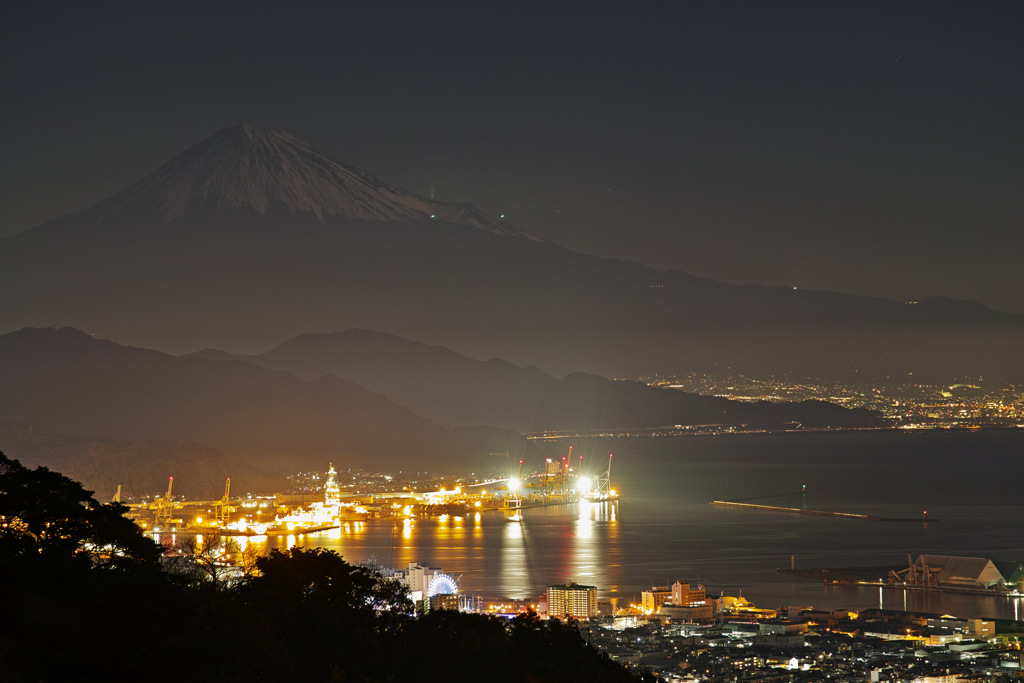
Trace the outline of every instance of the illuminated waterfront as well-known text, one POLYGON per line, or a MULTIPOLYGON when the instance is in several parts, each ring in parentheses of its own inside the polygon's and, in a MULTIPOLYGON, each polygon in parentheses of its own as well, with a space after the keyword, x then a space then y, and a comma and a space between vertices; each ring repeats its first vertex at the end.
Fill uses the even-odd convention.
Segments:
MULTIPOLYGON (((337 550, 351 562, 375 556, 381 566, 403 567, 413 561, 440 567, 460 579, 463 592, 487 596, 536 597, 547 586, 570 580, 598 586, 600 598, 627 604, 652 585, 683 579, 705 583, 710 594, 742 594, 761 606, 810 605, 820 608, 907 608, 954 612, 962 616, 1024 617, 1020 601, 986 597, 916 593, 866 587, 826 587, 813 581, 777 574, 776 568, 874 565, 902 563, 908 553, 952 554, 1010 559, 1024 559, 1019 487, 1016 476, 1024 446, 1024 435, 1010 431, 958 434, 827 434, 581 442, 579 448, 599 453, 615 448, 621 501, 577 504, 523 510, 521 521, 510 521, 500 512, 389 522, 349 523, 323 534, 269 538, 270 545, 319 545, 337 550), (797 490, 807 483, 806 506, 899 519, 918 519, 926 508, 930 522, 879 522, 716 509, 707 504, 715 498, 741 499, 797 490)), ((801 496, 773 499, 780 505, 801 506, 801 496)))

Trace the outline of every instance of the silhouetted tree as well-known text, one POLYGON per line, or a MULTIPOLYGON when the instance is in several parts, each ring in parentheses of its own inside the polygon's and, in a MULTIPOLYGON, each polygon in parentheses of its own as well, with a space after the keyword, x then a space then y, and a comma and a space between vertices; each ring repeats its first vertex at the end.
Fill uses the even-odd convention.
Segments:
POLYGON ((191 587, 219 590, 229 587, 246 576, 250 576, 260 556, 254 545, 248 545, 244 551, 233 538, 214 531, 215 532, 182 536, 176 543, 168 547, 168 556, 164 558, 165 570, 184 581, 191 587))
POLYGON ((395 679, 443 680, 450 683, 468 683, 485 680, 495 683, 606 683, 637 680, 632 673, 585 643, 574 625, 553 620, 543 621, 534 613, 521 615, 510 621, 494 616, 440 610, 419 617, 406 625, 401 640, 392 657, 383 663, 384 670, 395 679))
POLYGON ((160 613, 171 585, 160 570, 161 547, 143 535, 140 529, 122 514, 128 509, 120 504, 101 504, 77 482, 44 467, 30 470, 0 453, 0 600, 5 616, 0 622, 0 668, 3 680, 63 680, 101 653, 109 652, 117 645, 119 670, 127 675, 144 675, 151 665, 143 656, 143 633, 157 638, 170 621, 160 613), (125 618, 130 615, 135 631, 125 628, 125 618))
POLYGON ((347 564, 336 552, 318 548, 309 550, 294 548, 283 552, 275 550, 256 561, 256 575, 239 587, 238 596, 245 609, 251 643, 263 643, 257 648, 275 655, 265 659, 258 675, 308 675, 318 679, 328 676, 332 669, 352 680, 370 674, 381 659, 386 657, 387 644, 393 644, 404 622, 411 618, 412 607, 402 583, 384 578, 368 569, 347 564), (282 662, 291 662, 283 668, 282 662))
POLYGON ((418 617, 407 625, 403 633, 400 646, 395 649, 392 657, 384 663, 385 669, 397 680, 418 677, 424 680, 442 680, 455 683, 485 680, 494 683, 501 683, 520 680, 521 663, 516 661, 511 650, 505 620, 490 615, 470 614, 449 610, 437 610, 418 617))
POLYGON ((128 507, 119 503, 101 504, 79 483, 44 467, 31 470, 0 452, 0 563, 9 570, 30 570, 34 565, 38 568, 153 570, 157 568, 162 551, 159 545, 147 538, 133 521, 124 517, 128 507))
POLYGON ((510 638, 517 658, 525 664, 524 680, 566 683, 597 681, 630 681, 635 679, 632 673, 609 658, 606 653, 599 652, 583 641, 579 631, 578 624, 572 620, 565 622, 555 618, 543 620, 533 611, 516 617, 509 625, 510 638))

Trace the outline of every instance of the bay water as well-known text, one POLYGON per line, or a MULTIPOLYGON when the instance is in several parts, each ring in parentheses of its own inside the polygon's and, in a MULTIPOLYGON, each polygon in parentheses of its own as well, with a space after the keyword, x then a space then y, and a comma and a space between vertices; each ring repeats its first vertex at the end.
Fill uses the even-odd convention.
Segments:
POLYGON ((411 561, 439 568, 458 579, 463 593, 493 597, 537 598, 550 585, 573 581, 598 587, 599 596, 620 606, 639 601, 641 590, 679 580, 705 585, 709 594, 742 595, 761 607, 797 606, 855 610, 873 607, 951 613, 961 617, 1024 619, 1024 602, 1014 598, 930 593, 873 587, 836 586, 777 572, 778 568, 841 567, 907 564, 907 555, 944 554, 1024 561, 1024 498, 1021 494, 1024 465, 1024 431, 930 432, 875 431, 653 438, 578 439, 573 454, 584 454, 584 468, 604 469, 608 453, 615 453, 611 484, 621 494, 618 502, 586 503, 526 509, 516 521, 497 511, 459 518, 420 518, 404 523, 377 522, 349 524, 330 532, 275 540, 270 543, 332 548, 352 563, 375 556, 379 565, 403 568, 411 561), (862 514, 896 521, 881 521, 728 509, 708 505, 714 499, 862 514))

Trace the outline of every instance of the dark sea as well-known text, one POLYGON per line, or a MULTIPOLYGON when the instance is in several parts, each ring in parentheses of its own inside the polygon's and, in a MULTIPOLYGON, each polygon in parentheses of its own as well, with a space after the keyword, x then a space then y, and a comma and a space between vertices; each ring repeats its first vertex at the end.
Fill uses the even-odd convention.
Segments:
POLYGON ((611 481, 622 497, 617 503, 585 503, 524 510, 521 521, 508 521, 501 512, 443 520, 420 518, 405 525, 384 523, 353 524, 327 533, 280 541, 337 549, 350 563, 375 556, 380 566, 403 567, 412 561, 441 568, 459 580, 462 592, 487 597, 538 597, 548 585, 570 581, 598 586, 599 597, 621 605, 639 601, 641 589, 681 580, 705 585, 709 594, 742 595, 764 609, 796 605, 826 609, 888 608, 950 613, 962 617, 1024 619, 1024 605, 1020 599, 928 593, 873 587, 827 586, 818 581, 777 573, 778 568, 842 567, 907 564, 907 555, 944 554, 1024 561, 1024 431, 981 431, 977 432, 850 432, 702 437, 591 439, 574 442, 585 463, 606 464, 608 453, 615 452, 611 481), (726 509, 709 506, 714 499, 862 514, 904 521, 877 521, 726 509))

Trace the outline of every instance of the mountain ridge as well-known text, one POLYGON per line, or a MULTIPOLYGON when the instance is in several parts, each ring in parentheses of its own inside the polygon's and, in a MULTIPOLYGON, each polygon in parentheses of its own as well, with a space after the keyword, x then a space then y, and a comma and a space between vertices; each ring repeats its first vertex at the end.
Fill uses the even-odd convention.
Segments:
POLYGON ((557 376, 577 371, 620 377, 707 370, 725 366, 740 372, 789 372, 840 379, 869 376, 1024 378, 1024 316, 994 311, 980 304, 937 298, 911 303, 825 291, 717 283, 679 271, 657 271, 637 263, 580 254, 480 214, 470 205, 441 205, 332 161, 284 133, 242 125, 222 131, 185 152, 142 181, 92 207, 0 241, 0 291, 17 294, 0 298, 0 330, 69 325, 142 346, 174 352, 206 347, 255 352, 312 330, 366 328, 440 345, 472 357, 499 357, 521 366, 534 365, 557 376), (364 202, 350 192, 349 181, 369 198, 364 202))
POLYGON ((166 439, 204 444, 229 455, 253 459, 282 456, 300 466, 345 453, 355 463, 366 464, 386 454, 401 464, 412 464, 424 453, 438 453, 449 447, 448 431, 381 396, 345 380, 326 376, 307 383, 287 373, 240 361, 209 361, 197 358, 179 358, 156 351, 99 340, 73 328, 51 329, 29 328, 0 336, 0 410, 0 420, 26 423, 45 431, 79 437, 143 441, 166 439), (401 425, 401 430, 389 429, 389 425, 401 425))
MULTIPOLYGON (((347 330, 342 332, 303 334, 264 353, 233 357, 289 373, 308 381, 325 376, 340 376, 409 408, 416 413, 448 428, 485 425, 522 432, 579 431, 626 429, 643 430, 669 425, 719 424, 781 430, 794 421, 809 427, 883 427, 879 417, 866 411, 854 411, 818 401, 799 404, 747 403, 653 387, 635 381, 613 380, 587 373, 573 372, 558 380, 535 367, 519 367, 501 359, 475 360, 436 345, 425 344, 370 330, 347 330)), ((226 359, 233 356, 214 349, 185 356, 226 359)))

